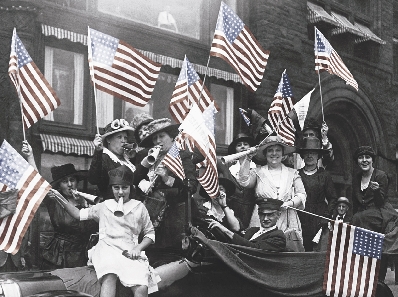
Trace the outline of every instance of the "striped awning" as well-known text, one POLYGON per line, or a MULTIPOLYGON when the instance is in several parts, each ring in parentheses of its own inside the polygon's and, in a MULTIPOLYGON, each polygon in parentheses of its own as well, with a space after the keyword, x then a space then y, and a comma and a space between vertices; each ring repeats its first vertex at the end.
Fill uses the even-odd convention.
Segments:
POLYGON ((322 22, 328 23, 339 27, 339 23, 328 13, 320 6, 317 5, 309 2, 307 2, 308 15, 307 16, 308 21, 312 24, 322 22))
POLYGON ((44 151, 48 150, 52 152, 62 152, 66 154, 88 155, 91 156, 94 154, 95 147, 92 141, 66 137, 46 134, 40 134, 41 139, 44 151))
POLYGON ((341 34, 347 32, 351 33, 358 36, 354 42, 359 43, 366 41, 371 40, 380 44, 385 44, 386 42, 380 38, 375 34, 367 27, 361 24, 357 23, 354 24, 349 21, 346 17, 335 12, 331 12, 332 17, 334 17, 339 24, 339 27, 332 30, 331 34, 334 35, 341 34))
MULTIPOLYGON (((77 33, 73 32, 63 29, 43 24, 42 25, 42 34, 46 36, 54 36, 59 39, 67 39, 73 42, 83 43, 87 47, 87 35, 77 33)), ((191 63, 196 72, 203 75, 207 74, 209 76, 217 77, 216 78, 243 84, 238 74, 220 70, 215 68, 212 68, 197 64, 191 63)), ((154 61, 159 63, 163 65, 167 65, 173 68, 181 68, 184 60, 181 60, 147 51, 136 49, 146 56, 154 61)))

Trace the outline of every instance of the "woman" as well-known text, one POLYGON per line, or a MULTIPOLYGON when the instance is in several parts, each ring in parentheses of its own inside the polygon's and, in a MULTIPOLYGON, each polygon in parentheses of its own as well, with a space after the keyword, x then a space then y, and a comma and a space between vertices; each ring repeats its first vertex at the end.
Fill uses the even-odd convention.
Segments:
MULTIPOLYGON (((246 157, 244 155, 229 166, 229 167, 218 160, 217 164, 218 170, 223 176, 231 180, 235 185, 235 192, 230 196, 228 196, 229 200, 228 204, 235 211, 235 215, 241 220, 243 229, 246 229, 249 225, 254 206, 255 204, 254 189, 243 188, 238 182, 239 172, 241 165, 246 157)), ((230 155, 249 150, 255 143, 255 139, 243 133, 239 133, 233 140, 228 147, 228 155, 230 155)), ((257 165, 253 162, 251 162, 249 167, 254 169, 257 165)))
MULTIPOLYGON (((284 201, 282 205, 282 212, 277 222, 278 229, 284 232, 289 229, 295 229, 301 236, 301 223, 295 210, 288 208, 292 207, 300 209, 304 209, 305 205, 306 197, 305 189, 300 176, 297 170, 289 168, 282 164, 283 155, 289 154, 295 151, 295 147, 288 146, 283 142, 279 136, 268 136, 258 150, 256 154, 256 158, 260 159, 265 156, 268 164, 263 166, 257 165, 256 169, 250 169, 250 162, 253 154, 246 156, 241 166, 239 174, 239 183, 246 188, 255 188, 255 194, 256 198, 269 198, 278 199, 284 201)), ((259 227, 260 223, 258 215, 257 205, 256 204, 253 214, 250 226, 259 227)))
POLYGON ((386 225, 398 215, 391 204, 387 201, 388 179, 387 174, 383 171, 374 168, 373 165, 376 155, 372 147, 368 146, 360 146, 354 153, 354 159, 357 163, 361 171, 353 177, 353 209, 354 215, 352 219, 352 223, 353 225, 381 233, 386 233, 386 225))
MULTIPOLYGON (((331 218, 336 205, 336 201, 337 197, 332 179, 329 173, 325 171, 322 167, 318 168, 318 161, 323 155, 328 153, 328 151, 321 148, 321 143, 319 139, 315 137, 307 137, 303 139, 302 146, 299 150, 299 153, 305 164, 303 168, 299 170, 299 173, 303 182, 307 196, 305 206, 306 211, 314 214, 326 217, 331 218)), ((303 239, 304 247, 306 251, 313 251, 313 244, 312 240, 319 230, 322 224, 328 222, 315 216, 303 213, 299 213, 300 220, 302 225, 303 239)))
MULTIPOLYGON (((43 260, 41 264, 41 269, 53 269, 86 266, 87 262, 86 250, 91 234, 98 232, 98 225, 94 222, 81 222, 75 219, 66 212, 62 205, 58 203, 53 192, 50 191, 43 201, 47 208, 54 231, 53 235, 46 244, 43 250, 42 255, 43 260)), ((88 174, 86 170, 76 170, 73 164, 68 163, 60 166, 56 166, 51 168, 52 177, 53 181, 51 182, 52 188, 59 191, 64 197, 68 201, 77 208, 82 208, 87 207, 87 203, 83 197, 74 194, 77 188, 78 182, 88 174)), ((31 146, 24 140, 22 148, 22 152, 33 167, 37 169, 33 156, 33 152, 31 146)))
POLYGON ((134 130, 125 119, 116 119, 110 123, 105 127, 105 131, 103 135, 98 134, 95 136, 94 143, 95 149, 92 161, 88 173, 88 181, 99 188, 101 194, 104 199, 111 199, 113 196, 108 185, 109 182, 108 171, 116 168, 122 165, 126 165, 133 173, 135 171, 135 167, 130 159, 134 157, 135 153, 133 149, 133 145, 129 143, 133 138, 134 130))
POLYGON ((109 171, 109 185, 114 195, 114 199, 105 201, 92 207, 79 210, 69 202, 64 205, 65 209, 70 215, 76 219, 85 220, 94 220, 99 222, 100 229, 100 237, 99 241, 95 247, 89 251, 90 257, 97 276, 101 284, 101 297, 115 296, 117 282, 119 279, 123 286, 131 288, 132 292, 135 297, 143 297, 154 291, 157 291, 157 284, 160 280, 156 273, 149 265, 148 259, 144 251, 149 246, 155 242, 155 232, 147 211, 143 204, 139 201, 130 199, 130 192, 133 179, 132 171, 124 165, 109 171), (115 212, 121 203, 123 206, 123 213, 122 217, 116 217, 115 212))
MULTIPOLYGON (((147 194, 144 203, 147 207, 156 230, 158 238, 157 245, 161 246, 180 245, 180 238, 175 240, 175 234, 180 234, 184 232, 185 218, 182 212, 185 212, 184 203, 187 199, 188 195, 188 188, 192 194, 196 192, 197 182, 195 175, 195 167, 191 158, 192 154, 184 150, 180 150, 179 153, 185 176, 184 180, 166 167, 163 161, 167 153, 174 144, 174 139, 178 134, 178 125, 172 125, 170 119, 164 118, 155 120, 148 124, 149 134, 141 141, 139 145, 144 148, 159 147, 159 153, 154 164, 150 166, 149 170, 145 169, 142 165, 137 166, 136 177, 139 180, 138 187, 141 191, 147 194), (160 224, 165 219, 161 226, 160 224)), ((198 211, 194 209, 195 204, 192 202, 193 212, 198 211)))
POLYGON ((145 113, 141 113, 137 115, 136 115, 131 122, 130 125, 134 131, 134 136, 135 140, 139 143, 141 140, 147 136, 149 132, 148 129, 148 124, 154 120, 149 114, 145 113))

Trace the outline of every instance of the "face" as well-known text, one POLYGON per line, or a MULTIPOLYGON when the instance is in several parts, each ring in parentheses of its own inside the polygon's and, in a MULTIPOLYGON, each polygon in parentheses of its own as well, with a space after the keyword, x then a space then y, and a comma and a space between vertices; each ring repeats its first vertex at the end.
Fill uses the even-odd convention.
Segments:
POLYGON ((124 204, 125 203, 131 199, 129 199, 130 191, 130 186, 128 185, 112 185, 112 189, 115 201, 119 201, 119 199, 123 199, 124 204))
POLYGON ((141 141, 143 139, 149 134, 148 125, 143 125, 139 128, 138 132, 139 140, 141 141))
POLYGON ((360 155, 362 156, 358 156, 358 164, 362 171, 367 171, 371 170, 372 167, 373 169, 373 160, 371 156, 369 155, 360 155))
POLYGON ((152 138, 153 144, 156 145, 160 145, 161 147, 161 152, 166 152, 170 149, 172 145, 174 140, 170 136, 168 133, 164 132, 158 132, 160 133, 156 133, 152 138))
POLYGON ((278 211, 269 212, 271 211, 262 212, 264 211, 259 211, 259 215, 261 226, 264 228, 268 228, 272 227, 277 224, 276 223, 281 214, 281 213, 282 212, 278 211))
POLYGON ((307 150, 309 151, 303 151, 303 153, 301 154, 304 161, 307 166, 310 165, 317 165, 319 154, 315 151, 307 150))
POLYGON ((70 197, 70 196, 74 196, 72 194, 72 190, 76 190, 77 186, 77 180, 75 176, 68 176, 64 178, 59 182, 59 189, 62 195, 70 197))
POLYGON ((303 132, 303 136, 304 138, 313 137, 317 137, 315 130, 311 129, 308 129, 303 132))
POLYGON ((108 145, 108 149, 112 152, 119 156, 123 155, 124 151, 123 145, 127 144, 128 137, 127 136, 127 132, 123 131, 120 132, 118 132, 107 137, 105 141, 106 141, 108 145))
POLYGON ((267 164, 280 164, 282 160, 283 152, 283 147, 279 145, 274 145, 267 148, 266 151, 267 164))
POLYGON ((238 141, 235 147, 236 154, 237 153, 248 150, 250 148, 250 144, 248 142, 244 141, 238 141))
POLYGON ((349 208, 347 204, 343 203, 339 203, 337 206, 337 211, 339 215, 343 215, 346 214, 349 208))

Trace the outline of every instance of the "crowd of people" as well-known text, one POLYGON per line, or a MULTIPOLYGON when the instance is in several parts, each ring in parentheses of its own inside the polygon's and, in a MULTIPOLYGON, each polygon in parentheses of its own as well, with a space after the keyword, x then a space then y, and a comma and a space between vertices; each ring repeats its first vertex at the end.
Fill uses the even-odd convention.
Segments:
MULTIPOLYGON (((330 227, 329 220, 338 220, 381 233, 385 233, 388 223, 397 219, 397 213, 388 201, 387 193, 388 181, 387 174, 373 167, 376 154, 370 146, 361 146, 354 152, 353 157, 360 170, 353 180, 353 197, 338 197, 331 176, 325 167, 333 161, 333 148, 327 137, 328 128, 325 122, 321 126, 313 119, 307 119, 297 146, 288 146, 279 136, 264 128, 267 121, 253 119, 252 134, 239 133, 228 146, 228 154, 249 152, 227 165, 217 158, 217 167, 219 175, 219 196, 212 200, 197 180, 197 164, 204 159, 197 151, 180 150, 180 156, 186 179, 182 180, 163 163, 165 156, 175 143, 179 128, 166 118, 156 119, 145 113, 134 116, 131 124, 123 119, 116 119, 106 126, 102 135, 97 134, 94 139, 95 152, 88 171, 77 171, 73 164, 64 164, 51 168, 53 188, 44 200, 54 229, 54 234, 43 249, 41 269, 50 269, 93 265, 101 284, 101 296, 114 296, 117 279, 126 287, 131 287, 135 296, 144 296, 157 288, 157 283, 173 282, 168 274, 173 273, 179 278, 186 274, 192 264, 186 265, 176 262, 154 269, 150 265, 144 251, 150 247, 181 247, 182 234, 186 234, 185 213, 186 203, 190 202, 192 214, 192 225, 207 236, 220 241, 253 247, 269 251, 320 251, 321 238, 326 235, 330 227), (97 186, 101 197, 99 204, 88 203, 76 190, 78 182, 83 178, 97 186), (98 242, 87 252, 90 234, 98 233, 98 242), (299 169, 294 168, 286 161, 294 155, 300 165, 299 169)), ((35 167, 32 148, 25 140, 21 151, 31 165, 35 167)), ((252 115, 260 116, 253 111, 252 115)))

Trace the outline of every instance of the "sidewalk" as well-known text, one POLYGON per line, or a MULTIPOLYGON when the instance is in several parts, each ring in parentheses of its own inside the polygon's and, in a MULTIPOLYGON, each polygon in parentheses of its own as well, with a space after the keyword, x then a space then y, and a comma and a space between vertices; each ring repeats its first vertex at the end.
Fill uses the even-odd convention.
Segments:
POLYGON ((392 271, 389 269, 388 268, 386 277, 385 282, 391 290, 393 292, 394 296, 396 296, 398 297, 398 284, 395 284, 395 271, 392 271))

